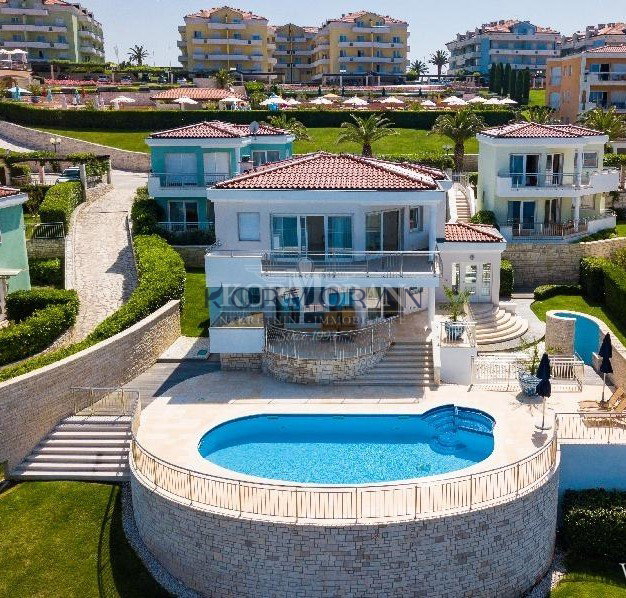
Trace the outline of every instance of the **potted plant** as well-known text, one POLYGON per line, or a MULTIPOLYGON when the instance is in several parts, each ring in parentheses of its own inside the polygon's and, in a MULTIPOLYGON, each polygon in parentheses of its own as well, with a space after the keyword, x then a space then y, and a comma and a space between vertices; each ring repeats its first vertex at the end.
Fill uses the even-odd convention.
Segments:
POLYGON ((465 328, 464 324, 459 322, 459 318, 465 314, 465 306, 470 296, 470 292, 467 290, 458 292, 449 287, 444 287, 444 292, 448 300, 446 307, 450 320, 446 320, 444 324, 446 335, 449 340, 456 341, 460 339, 465 328))
POLYGON ((518 380, 522 391, 525 396, 531 397, 536 396, 536 388, 540 381, 536 374, 539 361, 539 356, 538 347, 536 343, 529 344, 524 345, 524 350, 528 349, 532 344, 533 350, 530 359, 518 368, 518 380))

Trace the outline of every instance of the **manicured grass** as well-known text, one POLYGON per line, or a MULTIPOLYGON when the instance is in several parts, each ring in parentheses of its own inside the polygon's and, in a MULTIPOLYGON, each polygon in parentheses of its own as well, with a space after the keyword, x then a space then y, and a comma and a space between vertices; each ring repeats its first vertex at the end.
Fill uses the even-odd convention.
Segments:
MULTIPOLYGON (((374 144, 374 152, 378 154, 417 154, 443 151, 443 147, 453 145, 449 139, 435 134, 431 135, 426 130, 397 129, 397 134, 381 140, 374 144)), ((126 150, 148 153, 145 141, 150 132, 104 131, 49 129, 40 129, 55 134, 62 135, 126 150)), ((320 150, 337 153, 342 152, 360 153, 361 148, 354 144, 343 144, 339 145, 335 142, 342 131, 338 128, 308 128, 311 141, 299 141, 294 144, 294 153, 305 153, 320 150)), ((466 153, 477 153, 478 147, 476 138, 466 142, 466 153)))
POLYGON ((585 242, 601 240, 612 238, 621 237, 626 237, 626 222, 618 222, 615 228, 607 229, 598 232, 587 236, 579 240, 578 242, 585 242))
POLYGON ((0 496, 0 519, 2 523, 0 537, 0 596, 9 596, 37 598, 155 597, 168 596, 149 574, 127 542, 122 529, 119 486, 73 482, 33 482, 18 485, 0 496))
POLYGON ((626 578, 619 563, 612 563, 604 561, 596 561, 589 559, 577 559, 569 558, 566 565, 568 573, 558 585, 550 594, 550 598, 626 598, 626 578))
POLYGON ((531 89, 529 97, 529 106, 536 105, 541 106, 546 105, 546 91, 542 89, 531 89))
POLYGON ((208 310, 205 304, 206 296, 205 287, 206 289, 205 274, 203 270, 188 270, 186 277, 184 304, 181 316, 181 328, 183 336, 198 337, 208 336, 208 310))
POLYGON ((546 312, 552 310, 564 310, 575 311, 591 315, 598 318, 606 323, 611 330, 619 339, 624 344, 626 344, 626 328, 617 320, 602 306, 595 303, 591 303, 586 299, 579 295, 559 295, 542 301, 536 301, 530 307, 540 320, 545 321, 546 317, 546 312))

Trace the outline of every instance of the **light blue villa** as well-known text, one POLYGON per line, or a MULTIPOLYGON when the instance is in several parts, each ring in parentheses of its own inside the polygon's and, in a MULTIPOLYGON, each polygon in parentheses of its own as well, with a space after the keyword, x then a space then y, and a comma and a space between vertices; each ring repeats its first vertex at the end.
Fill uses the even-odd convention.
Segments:
POLYGON ((0 187, 0 319, 6 318, 5 302, 7 294, 14 291, 30 289, 30 282, 26 242, 24 230, 23 205, 27 200, 28 196, 16 189, 5 187, 0 187))
POLYGON ((267 163, 284 160, 292 156, 294 136, 286 131, 261 124, 240 125, 215 121, 194 124, 152 134, 146 141, 151 150, 151 171, 149 179, 149 192, 163 209, 164 221, 160 224, 166 229, 173 232, 184 232, 211 228, 214 223, 213 205, 207 198, 207 187, 267 163))

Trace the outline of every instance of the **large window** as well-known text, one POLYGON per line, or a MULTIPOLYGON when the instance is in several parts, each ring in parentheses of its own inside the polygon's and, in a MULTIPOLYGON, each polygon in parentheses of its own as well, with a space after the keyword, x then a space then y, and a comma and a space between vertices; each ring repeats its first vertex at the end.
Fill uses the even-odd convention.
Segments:
POLYGON ((329 216, 319 215, 276 215, 271 218, 272 228, 272 250, 285 249, 291 251, 302 251, 314 255, 324 255, 328 252, 336 252, 340 250, 352 250, 352 216, 334 215, 329 216))
POLYGON ((418 207, 410 208, 409 215, 409 228, 411 232, 418 231, 423 231, 423 206, 418 207))
POLYGON ((329 250, 348 249, 352 249, 352 220, 350 216, 328 216, 328 246, 329 250))
POLYGON ((198 228, 198 205, 196 201, 169 201, 169 220, 171 229, 176 231, 195 230, 198 228))
POLYGON ((172 185, 197 185, 197 162, 196 155, 192 153, 177 153, 166 153, 164 161, 167 184, 172 185))
POLYGON ((300 246, 298 238, 298 218, 294 216, 274 216, 272 219, 272 249, 283 249, 298 250, 300 246))
POLYGON ((260 241, 260 214, 257 212, 243 212, 238 214, 238 223, 239 241, 260 241))
POLYGON ((598 168, 598 152, 585 152, 583 155, 583 168, 598 168))
POLYGON ((280 161, 280 152, 277 150, 270 150, 262 151, 258 150, 252 152, 252 156, 254 167, 259 166, 267 163, 276 162, 280 161))

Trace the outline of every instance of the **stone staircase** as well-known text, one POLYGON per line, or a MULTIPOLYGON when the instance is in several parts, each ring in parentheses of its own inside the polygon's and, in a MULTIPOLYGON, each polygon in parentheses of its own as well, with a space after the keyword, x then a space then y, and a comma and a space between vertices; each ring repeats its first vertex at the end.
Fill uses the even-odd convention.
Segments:
POLYGON ((131 416, 75 415, 64 419, 35 447, 30 455, 11 473, 11 478, 19 480, 75 480, 113 482, 127 481, 129 477, 128 455, 131 438, 131 416))
POLYGON ((455 186, 454 191, 455 202, 456 204, 457 221, 462 222, 469 222, 471 215, 470 210, 469 203, 465 195, 462 190, 459 186, 455 186))
POLYGON ((434 372, 432 350, 432 344, 426 342, 404 341, 398 341, 393 343, 381 361, 370 370, 354 379, 339 382, 335 384, 347 386, 373 386, 404 385, 429 386, 434 384, 434 372))
POLYGON ((489 304, 483 305, 471 305, 471 319, 476 322, 476 340, 479 348, 489 346, 491 350, 497 350, 497 345, 502 345, 510 343, 522 337, 528 330, 528 321, 512 314, 496 306, 489 304))

